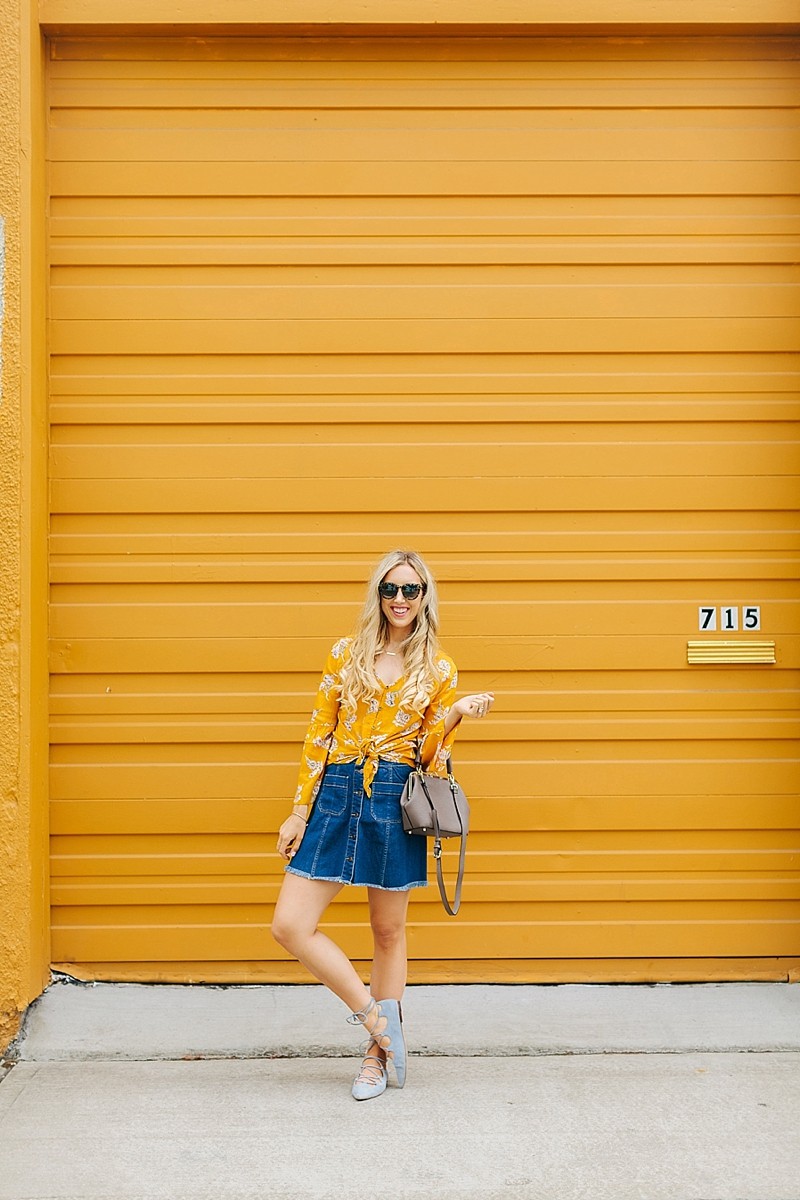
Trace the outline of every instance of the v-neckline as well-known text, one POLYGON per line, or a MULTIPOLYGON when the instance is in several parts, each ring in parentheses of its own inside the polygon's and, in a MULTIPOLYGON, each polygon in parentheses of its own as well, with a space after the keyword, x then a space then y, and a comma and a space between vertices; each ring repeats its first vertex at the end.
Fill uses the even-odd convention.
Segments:
POLYGON ((397 677, 398 678, 391 683, 385 682, 376 669, 375 674, 382 686, 384 691, 395 687, 404 677, 404 673, 397 677))

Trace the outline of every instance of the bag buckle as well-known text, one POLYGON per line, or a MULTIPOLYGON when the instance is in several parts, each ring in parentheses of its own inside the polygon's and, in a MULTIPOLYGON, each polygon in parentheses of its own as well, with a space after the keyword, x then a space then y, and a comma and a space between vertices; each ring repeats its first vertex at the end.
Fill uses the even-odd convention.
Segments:
POLYGON ((440 838, 435 838, 433 848, 433 855, 434 859, 440 859, 442 855, 442 844, 440 838))

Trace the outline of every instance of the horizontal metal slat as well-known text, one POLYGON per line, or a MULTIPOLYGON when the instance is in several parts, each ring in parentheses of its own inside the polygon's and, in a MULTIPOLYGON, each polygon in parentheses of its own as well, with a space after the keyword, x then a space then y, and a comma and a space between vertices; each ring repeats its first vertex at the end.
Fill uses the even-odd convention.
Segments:
MULTIPOLYGON (((333 635, 316 639, 316 645, 286 644, 284 639, 219 637, 213 638, 123 638, 67 640, 55 638, 51 644, 50 669, 55 674, 79 672, 127 672, 140 670, 143 662, 158 661, 166 672, 257 671, 291 669, 291 665, 314 671, 330 648, 333 635)), ((674 670, 686 663, 686 638, 679 635, 620 636, 546 635, 526 642, 524 663, 527 669, 558 672, 581 670, 590 662, 594 671, 617 670, 674 670)), ((487 672, 513 670, 520 662, 520 639, 515 636, 476 637, 447 639, 464 670, 487 672)), ((800 662, 800 637, 786 634, 781 637, 780 666, 796 669, 800 662)))
MULTIPOLYGON (((618 165, 652 157, 653 138, 658 138, 658 163, 674 163, 685 172, 687 161, 728 163, 745 161, 766 162, 791 160, 797 153, 797 127, 774 125, 766 113, 757 128, 744 121, 732 129, 715 125, 713 118, 697 119, 674 128, 654 120, 649 128, 639 128, 622 118, 598 128, 590 118, 583 128, 563 119, 559 128, 550 129, 537 122, 507 122, 499 112, 488 129, 463 110, 458 125, 441 128, 434 111, 427 122, 404 122, 402 126, 364 124, 339 110, 336 126, 317 128, 315 121, 296 124, 294 112, 280 125, 257 121, 253 115, 231 112, 226 123, 205 117, 201 122, 164 112, 159 123, 137 122, 116 109, 96 111, 84 127, 69 126, 54 112, 48 141, 52 163, 105 162, 112 171, 115 163, 212 163, 217 167, 249 161, 282 165, 298 159, 298 139, 302 136, 303 158, 330 166, 338 162, 379 164, 405 162, 417 170, 424 164, 461 163, 473 160, 495 164, 502 175, 511 162, 548 164, 559 160, 603 165, 614 182, 618 165)), ((789 98, 786 87, 770 89, 774 108, 789 98)), ((800 102, 800 90, 791 89, 795 104, 800 102)), ((602 107, 603 89, 593 98, 602 107)))
MULTIPOLYGON (((625 902, 695 902, 800 901, 800 873, 776 875, 764 873, 687 872, 670 879, 665 871, 635 878, 625 875, 615 879, 570 874, 503 880, 483 878, 471 871, 464 884, 463 898, 465 906, 494 904, 501 906, 542 902, 586 903, 613 900, 625 902)), ((137 879, 95 879, 56 877, 52 883, 53 903, 70 911, 70 916, 78 908, 149 905, 166 906, 274 905, 280 888, 280 879, 232 875, 226 876, 137 879)), ((362 921, 366 915, 362 889, 344 889, 337 898, 337 905, 355 906, 362 921)), ((438 914, 439 892, 433 886, 416 893, 413 907, 420 912, 433 906, 438 914)))
MULTIPOLYGON (((596 954, 599 936, 609 956, 635 956, 646 943, 653 956, 675 956, 681 953, 707 956, 746 955, 792 955, 796 948, 800 924, 799 920, 774 921, 767 912, 758 923, 744 915, 738 920, 703 919, 701 915, 690 921, 622 920, 617 922, 569 921, 498 927, 497 923, 482 924, 459 920, 448 929, 447 952, 454 959, 510 957, 521 953, 542 956, 590 956, 596 954)), ((53 954, 56 959, 88 960, 101 959, 113 962, 116 958, 158 960, 227 959, 260 960, 271 954, 279 960, 290 956, 271 945, 265 927, 265 920, 251 927, 225 923, 219 926, 174 927, 156 930, 147 925, 105 929, 53 926, 53 954)), ((426 925, 410 923, 408 933, 410 952, 414 958, 442 957, 442 922, 436 921, 426 925)), ((352 958, 368 959, 372 948, 372 935, 367 927, 342 926, 332 920, 324 927, 352 958)))
POLYGON ((633 68, 636 78, 758 78, 792 74, 793 38, 785 36, 731 33, 724 26, 711 33, 699 33, 688 40, 683 32, 620 38, 582 37, 573 30, 568 34, 516 31, 511 37, 498 32, 484 38, 451 30, 447 40, 421 39, 418 33, 382 35, 376 30, 359 38, 287 36, 217 36, 199 39, 178 34, 108 36, 102 40, 76 32, 52 39, 51 68, 54 79, 86 78, 94 82, 132 77, 150 86, 155 79, 201 79, 204 85, 214 78, 307 78, 340 80, 347 77, 370 82, 378 78, 420 78, 427 81, 451 74, 483 80, 550 77, 624 77, 633 68))
MULTIPOLYGON (((774 829, 796 830, 798 819, 796 801, 792 793, 740 795, 719 794, 681 795, 648 794, 620 796, 611 791, 598 795, 551 796, 541 793, 520 799, 498 798, 491 794, 476 793, 472 797, 471 826, 473 833, 542 831, 599 830, 672 831, 774 829)), ((112 796, 90 799, 54 800, 51 806, 51 830, 69 850, 69 837, 107 835, 119 836, 146 835, 157 840, 161 835, 192 834, 241 834, 276 833, 287 812, 288 799, 230 797, 209 799, 199 796, 178 800, 161 797, 124 799, 112 796)))
MULTIPOLYGON (((683 744, 679 762, 672 756, 676 748, 670 744, 668 755, 637 758, 638 744, 630 742, 624 755, 618 742, 605 748, 606 758, 601 757, 598 744, 564 743, 570 753, 568 758, 544 757, 547 748, 530 747, 530 759, 502 760, 500 750, 489 760, 476 761, 475 748, 465 743, 459 748, 459 777, 469 795, 514 798, 535 805, 537 795, 576 797, 601 795, 628 796, 652 795, 656 779, 660 794, 681 797, 708 793, 714 795, 796 795, 797 760, 790 745, 781 757, 775 754, 774 745, 756 743, 751 758, 725 740, 718 743, 683 744), (534 749, 543 756, 539 762, 531 760, 534 749), (579 761, 582 749, 587 761, 579 761)), ((127 762, 98 762, 96 749, 89 763, 78 757, 72 765, 58 763, 50 769, 53 800, 132 799, 150 796, 172 799, 227 799, 234 793, 244 799, 287 798, 295 792, 299 748, 294 744, 282 760, 275 761, 267 748, 238 746, 235 754, 223 754, 218 747, 190 746, 181 761, 163 761, 159 746, 143 748, 151 761, 135 762, 134 747, 126 747, 127 762)), ((67 748, 62 746, 57 752, 60 758, 67 748)))
MULTIPOLYGON (((208 162, 56 162, 51 165, 51 187, 53 196, 262 196, 441 196, 445 195, 502 196, 604 195, 633 196, 740 194, 745 195, 792 195, 800 184, 800 163, 759 161, 719 162, 699 159, 665 163, 652 159, 615 163, 612 175, 604 163, 546 161, 492 164, 464 161, 419 164, 412 173, 405 162, 383 161, 379 173, 372 163, 353 161, 232 162, 223 173, 210 173, 208 162)), ((800 103, 800 89, 794 89, 785 99, 800 103)))
MULTIPOLYGON (((406 482, 407 513, 428 512, 435 506, 446 512, 458 508, 471 513, 549 511, 639 511, 644 504, 662 512, 733 510, 740 511, 791 509, 798 484, 795 477, 751 474, 746 495, 742 492, 740 476, 722 474, 701 480, 695 475, 605 476, 597 472, 569 477, 535 475, 532 470, 528 477, 442 475, 417 476, 418 486, 412 489, 406 482)), ((143 478, 120 478, 114 475, 52 480, 55 512, 210 512, 305 513, 318 511, 321 496, 331 498, 346 512, 354 511, 355 498, 342 488, 341 476, 327 475, 316 477, 313 492, 305 479, 262 476, 255 478, 194 476, 190 478, 157 477, 154 473, 143 478)), ((360 474, 358 488, 378 514, 397 509, 376 464, 376 475, 360 474)))

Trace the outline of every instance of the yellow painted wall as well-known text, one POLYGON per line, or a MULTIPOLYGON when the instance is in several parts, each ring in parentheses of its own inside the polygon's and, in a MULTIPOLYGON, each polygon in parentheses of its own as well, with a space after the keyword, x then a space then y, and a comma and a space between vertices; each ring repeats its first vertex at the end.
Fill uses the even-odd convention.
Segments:
POLYGON ((49 943, 46 761, 47 757, 46 588, 45 394, 43 328, 45 281, 43 255, 43 164, 41 64, 38 30, 28 4, 12 0, 0 0, 0 218, 4 226, 4 258, 0 419, 0 743, 0 1033, 0 1050, 16 1032, 20 1012, 44 985, 48 975, 49 943))
MULTIPOLYGON (((470 688, 493 686, 500 697, 491 722, 465 730, 456 757, 475 810, 464 904, 458 921, 443 918, 435 891, 414 898, 410 927, 413 978, 776 978, 797 963, 800 885, 796 820, 798 616, 791 579, 797 560, 795 492, 797 70, 788 42, 766 39, 561 38, 472 40, 56 39, 51 63, 52 255, 52 627, 54 952, 60 966, 94 977, 272 979, 301 977, 265 932, 280 876, 274 836, 293 789, 300 744, 324 651, 351 623, 370 562, 389 544, 412 543, 427 553, 442 582, 444 638, 470 688), (762 605, 762 635, 778 641, 777 667, 688 667, 701 603, 762 605)), ((354 889, 329 919, 355 958, 369 954, 364 893, 354 889)))

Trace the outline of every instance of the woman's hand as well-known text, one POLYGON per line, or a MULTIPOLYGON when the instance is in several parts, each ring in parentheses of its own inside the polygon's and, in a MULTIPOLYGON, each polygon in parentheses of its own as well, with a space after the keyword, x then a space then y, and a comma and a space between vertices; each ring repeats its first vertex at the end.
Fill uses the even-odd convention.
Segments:
POLYGON ((453 706, 462 717, 475 717, 482 718, 489 713, 494 702, 494 693, 485 692, 462 697, 453 706))
POLYGON ((299 848, 306 830, 306 821, 297 814, 291 814, 280 827, 278 834, 277 849, 279 854, 289 862, 299 848))
POLYGON ((445 732, 447 733, 464 717, 482 718, 490 712, 495 698, 492 692, 484 692, 463 697, 453 703, 450 709, 445 722, 445 732))

